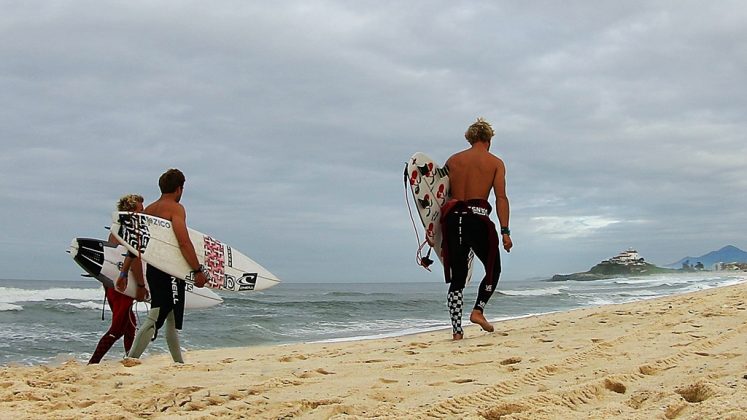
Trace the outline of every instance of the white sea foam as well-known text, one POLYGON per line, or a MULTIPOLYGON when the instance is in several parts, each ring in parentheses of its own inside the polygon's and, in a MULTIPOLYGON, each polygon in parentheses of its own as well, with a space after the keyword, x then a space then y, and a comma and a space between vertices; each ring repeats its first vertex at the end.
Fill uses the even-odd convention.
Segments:
POLYGON ((695 283, 712 282, 716 282, 722 284, 735 278, 740 276, 729 273, 700 272, 698 273, 689 273, 667 274, 656 275, 640 277, 632 277, 628 278, 624 277, 609 280, 613 283, 620 285, 630 285, 650 287, 663 286, 676 287, 680 285, 695 283))
POLYGON ((81 302, 68 302, 67 305, 80 309, 87 309, 102 310, 103 307, 106 312, 112 312, 108 305, 101 303, 103 302, 87 301, 81 302))
POLYGON ((499 293, 508 296, 544 296, 559 295, 564 294, 564 291, 568 289, 563 286, 558 287, 553 287, 537 289, 519 290, 500 290, 499 293))
MULTIPOLYGON (((420 327, 415 329, 429 328, 438 325, 436 328, 443 328, 443 320, 405 319, 397 320, 382 320, 349 322, 345 321, 325 321, 312 324, 305 326, 299 326, 294 333, 313 335, 328 335, 338 333, 342 331, 356 331, 364 334, 367 332, 375 332, 385 330, 398 331, 397 335, 402 331, 412 329, 414 325, 428 326, 430 327, 420 327)), ((368 335, 363 336, 368 338, 368 335)))
POLYGON ((593 298, 589 298, 584 305, 589 306, 598 306, 609 305, 619 303, 621 303, 621 300, 617 300, 610 298, 597 297, 593 298))
POLYGON ((747 277, 738 277, 723 282, 718 285, 721 286, 729 286, 743 283, 747 282, 747 277))
MULTIPOLYGON (((348 342, 353 341, 359 341, 398 337, 450 329, 451 325, 440 320, 438 321, 425 321, 424 323, 430 326, 416 327, 411 326, 389 332, 355 336, 326 339, 314 341, 312 342, 321 343, 348 342)), ((517 316, 501 317, 488 320, 492 323, 498 323, 504 321, 524 318, 553 312, 544 312, 542 313, 535 313, 517 316)))
POLYGON ((636 290, 630 289, 632 290, 626 290, 616 294, 620 296, 633 297, 658 297, 663 295, 652 290, 644 289, 640 289, 636 290))
MULTIPOLYGON (((64 304, 79 309, 91 309, 99 311, 103 310, 106 312, 111 312, 111 309, 108 304, 106 304, 101 301, 84 301, 80 302, 68 302, 64 304)), ((144 313, 149 311, 150 307, 149 303, 143 302, 133 302, 132 310, 138 313, 144 313)))
POLYGON ((21 306, 8 303, 4 303, 0 302, 0 312, 9 311, 19 311, 23 310, 23 307, 21 306))
POLYGON ((83 288, 60 288, 38 289, 27 289, 7 287, 0 287, 0 304, 4 303, 9 304, 13 303, 32 302, 39 302, 53 300, 79 300, 84 301, 95 300, 99 300, 103 301, 103 293, 102 289, 83 288))

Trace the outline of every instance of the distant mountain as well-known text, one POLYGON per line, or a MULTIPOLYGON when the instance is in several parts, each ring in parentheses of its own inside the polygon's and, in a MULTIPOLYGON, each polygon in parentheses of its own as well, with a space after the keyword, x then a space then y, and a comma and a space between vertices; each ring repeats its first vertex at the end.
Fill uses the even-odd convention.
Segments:
POLYGON ((703 264, 706 269, 711 269, 714 264, 720 262, 728 263, 733 262, 742 262, 747 263, 747 252, 744 251, 732 245, 728 245, 717 251, 713 251, 698 257, 685 257, 678 261, 665 266, 671 268, 681 268, 685 262, 692 266, 699 262, 703 264))

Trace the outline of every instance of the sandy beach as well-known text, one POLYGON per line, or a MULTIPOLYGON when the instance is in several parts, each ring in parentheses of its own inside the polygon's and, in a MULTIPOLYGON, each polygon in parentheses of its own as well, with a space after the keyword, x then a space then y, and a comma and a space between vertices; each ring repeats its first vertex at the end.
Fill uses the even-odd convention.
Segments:
POLYGON ((376 418, 571 419, 577 418, 672 419, 747 419, 747 283, 672 297, 544 315, 497 323, 495 333, 484 333, 474 326, 467 327, 465 340, 453 342, 449 331, 366 341, 237 348, 185 352, 186 365, 174 365, 167 354, 159 354, 134 363, 112 360, 93 367, 73 360, 57 366, 3 367, 0 371, 0 411, 2 418, 109 419, 146 418, 309 418, 314 419, 376 418))

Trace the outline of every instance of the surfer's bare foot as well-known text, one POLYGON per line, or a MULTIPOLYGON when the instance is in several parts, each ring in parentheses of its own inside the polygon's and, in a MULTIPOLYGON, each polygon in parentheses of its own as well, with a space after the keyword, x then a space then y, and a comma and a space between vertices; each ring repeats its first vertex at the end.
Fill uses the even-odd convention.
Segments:
POLYGON ((463 338, 463 334, 459 333, 455 333, 457 334, 453 334, 453 341, 460 340, 464 339, 463 338))
POLYGON ((486 319, 481 311, 475 309, 471 312, 470 319, 471 322, 480 325, 484 331, 490 332, 494 332, 494 327, 486 319))
POLYGON ((139 365, 142 363, 139 359, 134 358, 126 357, 121 362, 122 365, 126 367, 131 367, 139 365))

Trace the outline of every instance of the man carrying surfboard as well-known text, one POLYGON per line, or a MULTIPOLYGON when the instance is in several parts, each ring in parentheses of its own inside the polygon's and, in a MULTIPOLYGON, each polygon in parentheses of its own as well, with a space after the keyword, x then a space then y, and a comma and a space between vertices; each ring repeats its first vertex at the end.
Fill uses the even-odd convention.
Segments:
POLYGON ((465 137, 472 147, 452 155, 446 162, 450 181, 451 199, 442 206, 441 219, 443 234, 443 259, 446 283, 450 283, 447 299, 453 330, 453 340, 463 339, 461 323, 463 302, 463 292, 468 274, 470 250, 474 251, 484 266, 486 274, 479 287, 478 296, 470 316, 470 321, 479 325, 486 331, 491 332, 495 329, 484 316, 484 308, 496 288, 501 270, 499 250, 500 242, 495 226, 489 216, 492 209, 488 200, 491 189, 494 193, 498 219, 501 227, 500 231, 504 249, 509 253, 512 246, 509 227, 509 202, 506 194, 505 167, 503 161, 489 151, 494 132, 490 124, 481 117, 465 131, 465 137))
MULTIPOLYGON (((151 308, 145 321, 139 331, 128 357, 139 358, 150 341, 154 340, 160 327, 166 324, 166 337, 169 350, 174 361, 178 363, 183 363, 177 330, 182 328, 184 306, 185 286, 184 282, 148 264, 146 270, 146 277, 149 284, 151 296, 151 308)), ((170 221, 182 255, 193 270, 194 285, 198 287, 203 287, 207 281, 202 266, 199 262, 193 245, 189 238, 186 222, 186 211, 180 202, 183 192, 185 180, 184 174, 177 169, 169 169, 159 178, 160 198, 146 207, 143 213, 162 218, 170 221)))

